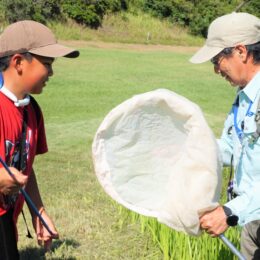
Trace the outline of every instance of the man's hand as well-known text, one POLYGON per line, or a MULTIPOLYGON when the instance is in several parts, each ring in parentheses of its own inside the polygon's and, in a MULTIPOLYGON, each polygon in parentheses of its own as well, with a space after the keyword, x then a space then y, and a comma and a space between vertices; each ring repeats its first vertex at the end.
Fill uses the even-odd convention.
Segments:
POLYGON ((205 214, 200 217, 200 225, 202 229, 203 229, 209 234, 213 237, 219 236, 221 234, 225 232, 228 228, 229 227, 226 222, 226 218, 227 218, 222 206, 219 206, 213 210, 205 213, 205 214))
POLYGON ((18 193, 20 188, 21 188, 27 183, 28 179, 28 177, 24 175, 15 168, 13 167, 9 167, 10 170, 13 174, 13 176, 10 176, 8 172, 3 168, 0 168, 0 193, 6 195, 10 195, 18 193))
POLYGON ((51 249, 52 243, 52 239, 58 239, 59 237, 58 233, 52 221, 48 215, 47 214, 44 208, 41 208, 39 212, 46 223, 52 232, 53 234, 52 236, 43 225, 40 220, 36 215, 32 217, 32 222, 37 236, 38 244, 45 247, 43 248, 47 251, 49 251, 51 249))

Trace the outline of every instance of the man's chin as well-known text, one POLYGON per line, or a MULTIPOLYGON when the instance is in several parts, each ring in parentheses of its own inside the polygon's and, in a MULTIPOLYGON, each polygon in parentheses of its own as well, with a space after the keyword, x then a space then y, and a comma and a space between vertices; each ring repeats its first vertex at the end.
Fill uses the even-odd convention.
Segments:
POLYGON ((238 85, 233 82, 229 81, 230 85, 233 87, 237 87, 238 85))
POLYGON ((230 79, 231 78, 227 78, 225 79, 229 82, 231 86, 236 87, 239 85, 237 84, 230 79))

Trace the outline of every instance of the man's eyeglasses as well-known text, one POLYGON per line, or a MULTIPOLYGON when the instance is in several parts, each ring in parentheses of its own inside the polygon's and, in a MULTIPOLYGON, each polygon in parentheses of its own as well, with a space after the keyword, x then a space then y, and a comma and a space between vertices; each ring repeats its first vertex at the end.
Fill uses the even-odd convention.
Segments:
POLYGON ((220 62, 220 61, 222 58, 231 54, 234 48, 232 47, 227 48, 223 49, 220 53, 215 56, 210 60, 214 66, 218 66, 220 62))

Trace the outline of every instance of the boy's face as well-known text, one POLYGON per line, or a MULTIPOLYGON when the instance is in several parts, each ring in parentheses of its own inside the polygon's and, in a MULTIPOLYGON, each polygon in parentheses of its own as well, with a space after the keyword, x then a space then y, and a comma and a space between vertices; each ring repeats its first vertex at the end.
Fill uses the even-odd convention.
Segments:
POLYGON ((32 61, 26 60, 24 64, 25 68, 24 73, 24 82, 28 93, 36 94, 40 94, 45 86, 49 78, 53 75, 52 64, 54 60, 54 58, 44 57, 42 56, 32 55, 32 61))

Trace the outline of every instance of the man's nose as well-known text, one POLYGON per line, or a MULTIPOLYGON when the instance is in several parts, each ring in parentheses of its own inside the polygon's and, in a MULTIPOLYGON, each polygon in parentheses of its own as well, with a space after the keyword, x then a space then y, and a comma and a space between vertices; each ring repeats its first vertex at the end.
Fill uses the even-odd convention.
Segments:
POLYGON ((218 63, 217 65, 214 65, 214 71, 216 74, 220 74, 220 71, 218 63))

